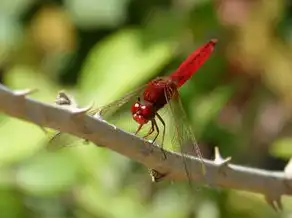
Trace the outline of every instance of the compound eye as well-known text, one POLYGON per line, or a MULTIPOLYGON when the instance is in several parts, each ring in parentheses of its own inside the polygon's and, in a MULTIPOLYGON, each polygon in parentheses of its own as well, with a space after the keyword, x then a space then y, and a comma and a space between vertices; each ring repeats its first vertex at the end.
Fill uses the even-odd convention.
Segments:
POLYGON ((143 105, 140 107, 142 115, 146 117, 147 117, 152 114, 152 107, 148 107, 144 105, 143 105))
POLYGON ((149 120, 146 119, 141 115, 134 114, 133 117, 133 118, 137 123, 142 124, 146 124, 149 120))
POLYGON ((133 106, 132 104, 131 111, 133 114, 137 112, 140 108, 141 107, 140 103, 136 102, 133 106))

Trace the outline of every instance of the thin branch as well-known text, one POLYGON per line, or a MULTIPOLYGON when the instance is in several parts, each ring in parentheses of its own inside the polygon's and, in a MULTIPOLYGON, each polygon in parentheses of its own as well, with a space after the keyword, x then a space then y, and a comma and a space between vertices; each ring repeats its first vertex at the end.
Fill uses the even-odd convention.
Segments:
MULTIPOLYGON (((54 105, 50 105, 25 97, 30 91, 12 91, 0 84, 0 111, 14 117, 34 123, 40 126, 54 129, 62 132, 66 132, 79 137, 89 140, 97 145, 101 145, 141 163, 150 169, 154 169, 170 180, 188 180, 185 170, 182 157, 179 153, 165 151, 166 160, 160 148, 154 145, 103 121, 86 114, 87 109, 70 110, 54 105)), ((280 198, 283 195, 292 195, 292 178, 287 176, 286 172, 275 172, 246 167, 230 164, 231 158, 223 159, 219 153, 219 150, 216 150, 215 160, 204 160, 206 166, 207 176, 207 181, 201 171, 201 163, 199 159, 188 155, 187 160, 193 170, 191 174, 193 180, 199 182, 206 182, 211 186, 248 191, 263 194, 269 203, 274 206, 281 207, 280 198)))

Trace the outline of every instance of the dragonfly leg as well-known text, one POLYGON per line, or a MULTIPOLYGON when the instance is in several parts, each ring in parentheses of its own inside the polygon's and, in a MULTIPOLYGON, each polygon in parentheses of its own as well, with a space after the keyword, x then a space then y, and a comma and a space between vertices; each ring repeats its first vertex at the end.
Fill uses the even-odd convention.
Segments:
POLYGON ((140 124, 135 133, 135 135, 137 135, 139 131, 140 131, 144 124, 140 124))
POLYGON ((156 114, 156 115, 162 124, 163 126, 162 141, 162 148, 163 146, 165 135, 165 123, 162 117, 157 113, 156 114))
POLYGON ((151 127, 148 132, 145 136, 143 136, 144 139, 151 135, 154 131, 154 126, 152 122, 151 123, 151 127))
POLYGON ((56 144, 55 146, 53 142, 58 139, 58 138, 62 136, 63 133, 62 132, 58 132, 56 133, 55 133, 47 143, 48 146, 47 147, 48 150, 52 150, 57 149, 55 150, 59 149, 63 149, 64 147, 68 147, 69 145, 60 146, 57 148, 56 144))
POLYGON ((152 142, 153 143, 154 143, 159 135, 160 131, 159 132, 159 128, 155 119, 152 119, 151 122, 154 127, 155 128, 157 133, 154 138, 152 142))
MULTIPOLYGON (((154 143, 158 136, 160 132, 159 128, 155 119, 152 120, 154 121, 152 121, 156 129, 157 133, 155 137, 154 138, 153 142, 151 143, 154 143)), ((160 147, 161 150, 163 154, 164 158, 165 159, 166 159, 166 155, 164 149, 163 151, 163 140, 162 142, 162 143, 160 147)), ((164 135, 163 137, 162 141, 163 139, 164 141, 164 135)))
POLYGON ((157 113, 156 114, 156 115, 161 123, 162 123, 163 127, 162 140, 161 147, 164 155, 164 159, 166 159, 166 155, 163 149, 164 140, 165 136, 165 123, 162 117, 157 113))
POLYGON ((61 136, 61 132, 56 132, 58 133, 55 133, 49 141, 50 144, 53 140, 55 140, 60 134, 61 136))

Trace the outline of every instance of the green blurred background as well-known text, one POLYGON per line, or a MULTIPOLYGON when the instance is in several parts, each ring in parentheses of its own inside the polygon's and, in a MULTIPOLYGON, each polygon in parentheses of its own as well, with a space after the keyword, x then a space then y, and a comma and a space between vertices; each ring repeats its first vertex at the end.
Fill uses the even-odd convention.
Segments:
MULTIPOLYGON (((12 89, 35 88, 41 90, 32 97, 52 104, 58 90, 65 89, 75 96, 78 102, 84 106, 93 101, 100 106, 113 101, 156 76, 169 74, 195 49, 212 38, 218 38, 219 42, 213 55, 198 72, 180 91, 183 104, 205 157, 213 159, 214 147, 219 146, 223 156, 231 156, 236 164, 272 170, 283 170, 292 153, 291 123, 292 99, 292 1, 268 0, 81 0, 13 0, 0 0, 0 81, 12 89)), ((178 184, 167 182, 152 184, 146 168, 129 159, 106 149, 97 148, 93 145, 76 146, 56 152, 45 151, 44 144, 48 137, 36 126, 1 114, 0 139, 0 218, 24 217, 52 218, 135 217, 193 217, 204 218, 233 217, 292 217, 292 201, 287 197, 283 198, 285 211, 277 214, 265 203, 263 196, 240 191, 211 188, 202 188, 195 194, 191 194, 187 182, 178 184)))

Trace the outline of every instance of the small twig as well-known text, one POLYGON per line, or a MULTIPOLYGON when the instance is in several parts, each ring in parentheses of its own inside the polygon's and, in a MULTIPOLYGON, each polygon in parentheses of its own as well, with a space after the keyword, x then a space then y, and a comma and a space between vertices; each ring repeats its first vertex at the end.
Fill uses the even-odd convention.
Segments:
MULTIPOLYGON (((89 140, 97 145, 101 145, 137 161, 143 164, 148 168, 154 169, 161 174, 166 175, 164 178, 172 180, 188 180, 183 163, 183 158, 180 154, 173 152, 165 151, 167 158, 164 159, 160 148, 154 145, 120 129, 94 117, 83 113, 87 108, 78 113, 78 122, 75 122, 76 116, 76 111, 58 106, 50 105, 31 99, 27 97, 19 98, 19 92, 13 92, 0 84, 0 110, 8 115, 46 127, 52 128, 59 131, 68 133, 89 140)), ((269 171, 229 164, 231 159, 223 159, 219 154, 219 150, 217 150, 217 155, 215 161, 204 160, 206 167, 207 175, 214 186, 260 193, 264 195, 269 203, 275 206, 275 201, 280 209, 281 206, 280 199, 282 195, 292 195, 292 178, 287 176, 287 173, 269 171)), ((204 182, 205 178, 201 171, 201 164, 200 159, 191 156, 187 156, 187 161, 193 170, 191 174, 193 181, 204 182)))

